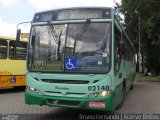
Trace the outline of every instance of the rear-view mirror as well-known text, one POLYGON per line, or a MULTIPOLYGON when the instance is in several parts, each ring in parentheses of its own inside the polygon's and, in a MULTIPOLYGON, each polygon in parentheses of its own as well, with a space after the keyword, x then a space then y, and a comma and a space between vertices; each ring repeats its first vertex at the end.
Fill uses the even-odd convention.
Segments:
POLYGON ((19 29, 17 30, 16 41, 19 42, 20 41, 21 29, 19 29))

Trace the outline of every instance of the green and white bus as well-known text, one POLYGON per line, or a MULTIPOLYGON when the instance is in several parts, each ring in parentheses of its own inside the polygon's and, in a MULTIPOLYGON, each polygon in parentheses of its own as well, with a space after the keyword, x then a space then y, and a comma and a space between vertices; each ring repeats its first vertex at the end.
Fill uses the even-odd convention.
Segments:
POLYGON ((60 107, 76 108, 91 109, 113 111, 123 102, 125 95, 130 88, 133 88, 133 84, 135 76, 135 69, 134 48, 122 26, 117 18, 113 8, 68 8, 64 9, 59 9, 41 12, 35 14, 32 23, 28 48, 27 63, 27 71, 26 75, 27 81, 27 85, 25 93, 25 104, 31 104, 44 105, 60 107))

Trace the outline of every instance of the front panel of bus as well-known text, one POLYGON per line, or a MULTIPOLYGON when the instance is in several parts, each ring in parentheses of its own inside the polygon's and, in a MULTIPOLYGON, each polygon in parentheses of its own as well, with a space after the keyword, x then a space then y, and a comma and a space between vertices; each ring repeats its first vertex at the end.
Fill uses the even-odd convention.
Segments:
POLYGON ((94 9, 89 8, 87 9, 71 9, 52 11, 41 13, 36 13, 33 21, 31 30, 29 46, 28 50, 27 71, 27 87, 25 96, 25 100, 27 104, 34 104, 54 106, 64 107, 81 108, 91 109, 108 110, 113 110, 115 106, 114 105, 114 96, 111 77, 113 73, 112 62, 113 57, 112 52, 112 22, 113 16, 110 14, 114 11, 111 9, 94 9))

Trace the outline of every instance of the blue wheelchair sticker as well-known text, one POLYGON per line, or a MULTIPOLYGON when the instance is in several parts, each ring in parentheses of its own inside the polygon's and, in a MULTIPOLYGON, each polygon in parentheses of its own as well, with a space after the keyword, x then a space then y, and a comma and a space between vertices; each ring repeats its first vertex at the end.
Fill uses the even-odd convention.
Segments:
POLYGON ((77 69, 76 62, 76 58, 75 57, 67 58, 69 57, 65 58, 65 70, 76 70, 77 69))
POLYGON ((17 83, 16 82, 16 78, 14 77, 10 79, 10 83, 13 84, 17 83))

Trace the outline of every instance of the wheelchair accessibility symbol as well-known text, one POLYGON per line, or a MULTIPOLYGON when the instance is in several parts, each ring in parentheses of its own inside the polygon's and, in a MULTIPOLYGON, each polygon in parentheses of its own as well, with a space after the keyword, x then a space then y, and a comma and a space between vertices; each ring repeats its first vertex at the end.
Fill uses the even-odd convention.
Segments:
POLYGON ((65 69, 68 70, 76 70, 77 69, 76 64, 76 58, 74 57, 70 58, 65 58, 65 69))
POLYGON ((10 83, 13 84, 17 83, 16 82, 16 78, 14 77, 10 79, 10 83))

